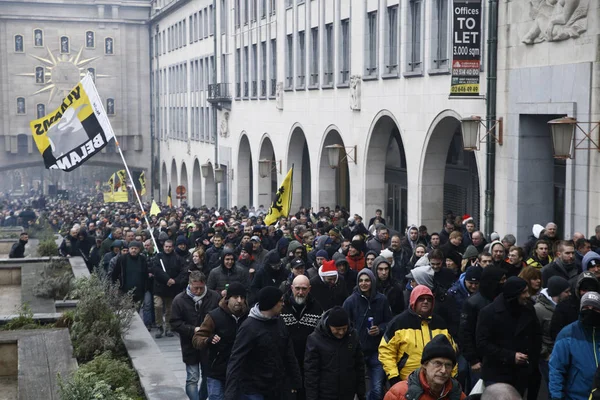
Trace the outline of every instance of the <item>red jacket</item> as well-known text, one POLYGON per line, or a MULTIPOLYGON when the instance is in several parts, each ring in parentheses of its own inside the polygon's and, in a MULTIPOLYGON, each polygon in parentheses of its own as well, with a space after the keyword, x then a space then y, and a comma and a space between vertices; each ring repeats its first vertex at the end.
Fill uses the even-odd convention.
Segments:
MULTIPOLYGON (((449 395, 453 386, 453 380, 449 378, 443 391, 443 395, 439 397, 432 395, 429 385, 427 384, 423 369, 420 369, 419 378, 419 383, 424 393, 416 400, 449 400, 451 399, 449 395)), ((394 385, 387 393, 384 398, 384 400, 406 400, 406 394, 408 393, 409 385, 407 379, 394 385)), ((460 400, 464 400, 467 396, 461 392, 460 396, 460 400)))
POLYGON ((354 256, 347 255, 346 258, 350 268, 351 269, 358 272, 365 268, 366 264, 364 254, 363 252, 360 252, 358 256, 354 256))

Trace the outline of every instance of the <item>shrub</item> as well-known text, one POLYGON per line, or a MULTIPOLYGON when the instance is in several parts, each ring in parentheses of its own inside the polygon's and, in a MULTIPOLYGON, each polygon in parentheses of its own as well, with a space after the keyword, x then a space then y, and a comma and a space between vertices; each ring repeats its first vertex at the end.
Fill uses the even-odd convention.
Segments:
POLYGON ((67 260, 55 259, 44 265, 44 269, 41 273, 40 279, 33 288, 33 292, 35 296, 44 298, 63 299, 69 294, 72 288, 72 284, 74 277, 70 264, 67 260))
POLYGON ((1 327, 4 330, 34 329, 38 329, 42 327, 41 325, 36 322, 33 318, 33 313, 30 306, 26 303, 19 308, 19 315, 15 318, 11 320, 1 327))
POLYGON ((61 400, 92 400, 96 399, 109 400, 134 400, 125 394, 123 388, 119 388, 114 391, 108 383, 102 380, 94 373, 80 373, 77 371, 71 378, 65 381, 59 374, 58 380, 59 386, 59 395, 61 400))
POLYGON ((54 238, 50 239, 43 240, 39 242, 37 252, 39 257, 49 257, 58 256, 58 247, 54 239, 54 238))
POLYGON ((106 383, 114 390, 123 389, 123 394, 133 398, 138 398, 141 390, 136 372, 130 367, 126 361, 114 358, 111 352, 105 352, 82 366, 77 370, 76 374, 93 374, 99 379, 106 383))
POLYGON ((69 296, 78 298, 79 302, 74 312, 72 326, 70 331, 75 355, 80 362, 90 360, 95 356, 107 351, 111 351, 116 354, 124 354, 124 348, 121 338, 129 329, 135 310, 132 294, 121 295, 117 284, 113 284, 106 278, 94 273, 88 278, 83 278, 76 281, 75 288, 69 296))

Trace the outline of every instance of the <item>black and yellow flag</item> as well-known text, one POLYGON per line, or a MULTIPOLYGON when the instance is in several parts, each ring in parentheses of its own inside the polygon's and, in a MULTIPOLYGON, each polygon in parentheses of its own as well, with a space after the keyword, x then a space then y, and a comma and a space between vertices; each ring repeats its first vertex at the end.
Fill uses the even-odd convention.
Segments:
POLYGON ((167 201, 167 205, 170 207, 172 207, 172 196, 171 189, 171 185, 170 182, 168 188, 167 201))
POLYGON ((293 188, 293 164, 292 167, 288 172, 276 194, 272 203, 264 220, 266 225, 271 225, 277 222, 278 218, 282 216, 288 217, 291 208, 293 188))
POLYGON ((133 182, 140 196, 141 195, 142 196, 146 194, 146 185, 145 172, 143 171, 134 171, 133 170, 132 175, 133 182))
POLYGON ((43 117, 29 122, 35 144, 43 158, 46 169, 59 169, 65 171, 71 171, 80 166, 106 146, 109 141, 114 138, 114 134, 100 98, 91 77, 87 75, 72 89, 68 92, 59 108, 43 117))
POLYGON ((116 178, 115 174, 112 174, 110 178, 108 179, 107 183, 109 191, 112 192, 115 190, 115 178, 116 178))
POLYGON ((121 191, 126 191, 127 189, 127 177, 126 172, 123 168, 123 170, 119 170, 116 174, 119 179, 119 186, 121 191))

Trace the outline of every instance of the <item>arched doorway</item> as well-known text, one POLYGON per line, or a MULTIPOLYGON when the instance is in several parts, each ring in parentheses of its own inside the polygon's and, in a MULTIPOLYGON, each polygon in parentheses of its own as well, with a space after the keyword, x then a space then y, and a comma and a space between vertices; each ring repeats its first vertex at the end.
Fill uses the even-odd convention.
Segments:
POLYGON ((272 166, 268 175, 264 177, 258 176, 258 202, 259 206, 269 207, 273 196, 277 190, 277 176, 279 168, 279 164, 276 160, 272 143, 269 137, 265 137, 262 142, 259 154, 259 160, 271 160, 272 166))
POLYGON ((166 165, 163 161, 161 171, 161 201, 165 202, 166 200, 168 189, 168 175, 166 165))
POLYGON ((178 179, 177 168, 175 160, 173 158, 171 165, 171 175, 169 185, 170 183, 171 189, 171 193, 173 204, 176 204, 175 199, 176 201, 176 194, 175 192, 178 185, 178 179))
POLYGON ((457 217, 467 213, 472 216, 476 224, 477 229, 481 229, 479 178, 477 164, 474 152, 464 151, 463 146, 459 115, 451 111, 445 111, 434 120, 430 132, 423 163, 423 169, 421 183, 421 206, 422 224, 426 225, 430 232, 441 230, 445 211, 452 211, 457 217))
POLYGON ((245 133, 243 133, 240 142, 238 152, 237 179, 237 203, 238 207, 244 206, 251 207, 253 204, 254 189, 252 155, 248 137, 245 133))
POLYGON ((327 146, 334 145, 338 145, 345 146, 337 128, 332 127, 326 131, 324 142, 322 146, 319 167, 319 207, 324 207, 328 206, 332 208, 338 205, 349 210, 350 200, 350 185, 348 165, 345 149, 340 149, 339 164, 336 168, 331 168, 329 164, 327 146))
POLYGON ((302 207, 310 208, 311 204, 311 175, 309 151, 304 132, 301 127, 297 126, 293 129, 288 148, 287 166, 285 173, 294 165, 293 180, 292 213, 302 207))
POLYGON ((211 207, 217 207, 216 186, 214 178, 214 172, 212 163, 208 162, 208 170, 207 175, 205 179, 205 205, 210 208, 211 207))
POLYGON ((198 207, 202 205, 201 190, 202 190, 201 179, 201 175, 200 164, 197 158, 194 163, 192 179, 191 198, 187 200, 192 206, 198 207))
POLYGON ((367 149, 365 179, 365 217, 367 221, 374 216, 377 209, 382 209, 387 226, 402 233, 409 224, 417 221, 408 221, 408 211, 407 168, 405 152, 398 125, 395 120, 389 112, 385 111, 376 116, 371 131, 367 149))
POLYGON ((182 162, 180 177, 180 185, 184 186, 186 190, 186 199, 184 199, 180 200, 179 204, 188 203, 189 205, 190 188, 188 184, 188 177, 187 168, 185 162, 182 162))

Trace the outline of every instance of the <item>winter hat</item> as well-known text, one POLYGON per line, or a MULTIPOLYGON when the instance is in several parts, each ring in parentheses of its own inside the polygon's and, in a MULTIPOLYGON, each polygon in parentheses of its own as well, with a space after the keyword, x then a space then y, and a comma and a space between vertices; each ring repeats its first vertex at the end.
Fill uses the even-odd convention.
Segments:
POLYGON ((160 233, 158 237, 159 240, 164 241, 168 240, 169 239, 169 235, 165 232, 160 232, 160 233))
POLYGON ((596 266, 600 265, 600 254, 597 253, 593 251, 590 251, 583 257, 582 262, 582 267, 583 271, 584 271, 588 270, 590 266, 596 266))
POLYGON ((600 310, 600 293, 596 292, 591 291, 593 292, 588 292, 583 295, 581 299, 580 307, 580 311, 584 306, 590 306, 595 309, 600 310))
POLYGON ((141 249, 143 246, 141 242, 137 241, 134 240, 129 243, 129 248, 134 247, 138 247, 136 248, 141 249))
POLYGON ((231 283, 230 283, 226 291, 226 297, 224 298, 228 299, 231 297, 240 296, 246 298, 247 294, 247 290, 245 286, 238 282, 233 282, 231 283))
POLYGON ((462 223, 464 226, 467 222, 471 221, 474 221, 472 217, 470 215, 466 214, 464 214, 462 218, 462 223))
POLYGON ((183 244, 187 245, 188 243, 187 239, 183 235, 179 235, 176 240, 176 246, 180 246, 178 245, 183 244))
POLYGON ((305 263, 303 259, 299 257, 295 257, 290 263, 291 269, 293 269, 303 267, 303 268, 305 267, 305 263))
POLYGON ((276 287, 272 286, 266 286, 259 291, 258 296, 258 307, 260 311, 264 311, 272 309, 279 302, 283 296, 283 292, 276 287))
POLYGON ((351 240, 350 246, 356 249, 357 250, 362 251, 363 246, 363 242, 360 240, 353 240, 352 242, 351 240))
POLYGON ((349 325, 349 318, 347 313, 344 308, 340 307, 341 306, 336 306, 331 309, 327 318, 326 321, 327 326, 332 327, 340 327, 349 325))
POLYGON ((505 300, 511 300, 515 299, 521 295, 521 294, 527 286, 527 282, 523 279, 515 276, 510 276, 507 280, 503 286, 503 293, 505 300))
POLYGON ((547 283, 547 292, 550 297, 560 296, 559 295, 570 287, 569 282, 562 277, 558 276, 552 276, 547 283))
POLYGON ((260 237, 256 236, 252 236, 251 239, 251 241, 255 241, 256 242, 261 243, 261 241, 260 237))
POLYGON ((431 266, 425 265, 426 266, 415 267, 411 272, 412 278, 416 281, 418 285, 423 285, 431 289, 434 287, 434 272, 431 266))
POLYGON ((477 249, 474 245, 469 245, 466 249, 464 253, 462 258, 464 259, 468 259, 475 258, 477 257, 479 253, 477 249))
POLYGON ((116 240, 112 243, 111 248, 118 247, 120 250, 123 246, 123 241, 121 240, 116 240))
POLYGON ((280 257, 279 256, 276 252, 270 252, 268 255, 266 262, 266 264, 271 265, 276 265, 280 263, 281 261, 280 257))
POLYGON ((328 259, 330 259, 329 258, 328 254, 326 250, 320 249, 322 250, 317 251, 315 258, 316 257, 322 257, 328 259))
POLYGON ((481 279, 483 271, 483 268, 482 268, 478 266, 472 266, 467 269, 467 270, 465 274, 465 282, 471 282, 478 283, 481 279))
POLYGON ((386 248, 380 252, 380 255, 386 258, 393 258, 393 252, 390 250, 386 248))
POLYGON ((532 228, 532 233, 536 239, 539 239, 541 231, 545 229, 544 228, 542 225, 538 224, 534 224, 532 228))
POLYGON ((334 261, 332 260, 330 261, 324 261, 322 266, 319 269, 319 274, 321 277, 336 276, 338 275, 337 269, 334 261))
POLYGON ((253 246, 251 242, 247 242, 243 247, 242 250, 246 251, 247 253, 252 254, 253 248, 253 246))
POLYGON ((443 358, 448 359, 452 361, 453 365, 456 365, 457 361, 456 353, 450 342, 446 336, 442 334, 438 334, 424 347, 421 360, 421 364, 424 364, 428 361, 435 358, 443 358))
POLYGON ((500 235, 496 232, 492 232, 490 235, 490 241, 492 242, 501 240, 500 239, 500 235))
POLYGON ((455 252, 452 252, 446 256, 447 259, 451 259, 458 268, 462 267, 461 266, 461 258, 459 253, 455 252))
POLYGON ((497 240, 493 240, 490 245, 489 250, 490 254, 492 252, 494 247, 498 245, 500 245, 501 246, 503 250, 505 250, 504 246, 500 240, 496 239, 497 240))

